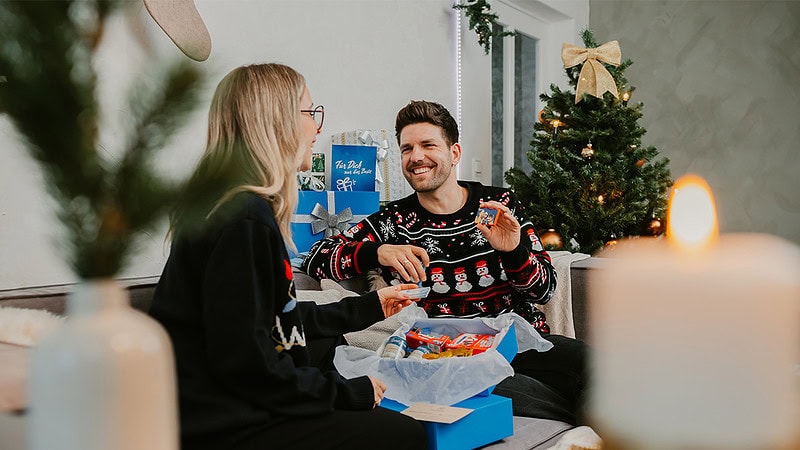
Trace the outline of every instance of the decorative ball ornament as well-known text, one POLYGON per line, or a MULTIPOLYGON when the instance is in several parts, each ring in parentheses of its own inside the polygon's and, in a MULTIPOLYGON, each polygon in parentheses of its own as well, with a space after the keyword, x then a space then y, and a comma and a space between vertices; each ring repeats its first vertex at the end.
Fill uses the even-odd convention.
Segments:
POLYGON ((658 236, 663 233, 664 229, 663 221, 657 217, 653 217, 649 222, 646 229, 649 235, 654 236, 658 236))
POLYGON ((586 159, 591 159, 594 154, 594 150, 592 147, 591 141, 581 151, 581 156, 586 159))
POLYGON ((562 236, 554 229, 551 228, 546 230, 539 235, 540 240, 543 246, 547 250, 559 250, 563 249, 564 243, 562 236))
POLYGON ((636 166, 640 168, 646 163, 646 159, 642 158, 636 162, 636 166))

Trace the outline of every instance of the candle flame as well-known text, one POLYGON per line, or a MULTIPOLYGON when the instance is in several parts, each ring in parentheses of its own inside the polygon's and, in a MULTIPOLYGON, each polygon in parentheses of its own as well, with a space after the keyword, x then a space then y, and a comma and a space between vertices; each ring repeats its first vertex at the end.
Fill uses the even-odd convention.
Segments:
POLYGON ((706 246, 718 238, 718 227, 714 200, 709 186, 705 180, 699 176, 690 174, 680 178, 673 187, 669 202, 667 225, 667 236, 670 242, 683 248, 692 249, 706 246))

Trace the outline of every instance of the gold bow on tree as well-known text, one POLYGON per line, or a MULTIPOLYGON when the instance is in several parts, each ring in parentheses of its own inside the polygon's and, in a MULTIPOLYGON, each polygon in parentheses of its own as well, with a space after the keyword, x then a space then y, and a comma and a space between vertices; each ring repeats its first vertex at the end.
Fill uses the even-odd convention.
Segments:
POLYGON ((583 48, 567 43, 562 43, 562 60, 565 68, 569 68, 585 62, 580 72, 576 90, 575 104, 580 103, 584 92, 601 99, 605 92, 610 92, 618 99, 618 92, 616 84, 612 76, 601 62, 617 66, 621 63, 621 51, 617 40, 606 43, 596 48, 583 48))

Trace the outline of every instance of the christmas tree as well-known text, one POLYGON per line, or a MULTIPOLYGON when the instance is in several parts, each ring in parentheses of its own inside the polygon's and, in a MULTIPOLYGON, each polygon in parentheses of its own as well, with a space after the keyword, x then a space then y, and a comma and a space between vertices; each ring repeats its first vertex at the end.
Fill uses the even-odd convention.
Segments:
POLYGON ((661 234, 668 192, 672 183, 667 158, 657 159, 658 151, 654 146, 643 146, 641 140, 646 130, 636 123, 642 116, 642 103, 630 102, 635 87, 629 85, 623 73, 632 63, 628 58, 620 62, 619 45, 614 41, 598 46, 591 31, 585 30, 581 34, 586 50, 565 44, 564 57, 567 76, 574 91, 563 90, 554 84, 550 86, 551 93, 539 95, 545 105, 534 128, 534 135, 527 155, 532 167, 530 175, 515 167, 506 172, 506 180, 525 206, 546 247, 591 254, 622 237, 661 234), (567 60, 577 55, 580 62, 575 65, 567 60))

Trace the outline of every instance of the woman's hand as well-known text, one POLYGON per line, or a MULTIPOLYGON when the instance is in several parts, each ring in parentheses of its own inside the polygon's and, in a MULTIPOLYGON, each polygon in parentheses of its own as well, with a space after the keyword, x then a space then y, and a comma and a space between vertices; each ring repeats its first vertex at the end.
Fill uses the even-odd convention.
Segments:
POLYGON ((404 308, 409 305, 414 301, 406 296, 403 292, 405 290, 417 288, 419 286, 412 284, 401 284, 383 288, 378 290, 378 295, 385 317, 387 318, 397 313, 404 308))
POLYGON ((382 400, 384 393, 386 389, 386 385, 379 379, 375 378, 372 376, 368 376, 368 377, 372 383, 374 394, 374 407, 378 406, 382 400))
POLYGON ((490 227, 479 223, 475 225, 495 250, 508 252, 516 249, 520 241, 520 236, 521 226, 508 207, 496 201, 491 201, 487 202, 481 202, 480 207, 494 209, 498 211, 494 224, 490 227))

